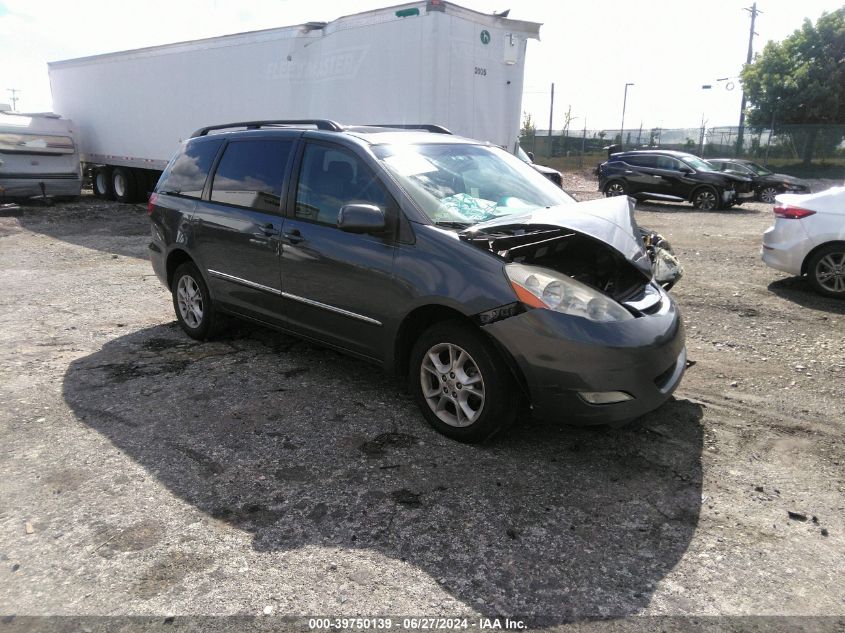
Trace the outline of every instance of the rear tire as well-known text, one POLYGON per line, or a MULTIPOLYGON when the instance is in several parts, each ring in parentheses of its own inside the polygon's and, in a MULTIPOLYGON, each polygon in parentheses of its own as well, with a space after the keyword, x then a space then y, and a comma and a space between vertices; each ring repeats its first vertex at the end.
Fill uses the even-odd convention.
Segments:
POLYGON ((136 195, 136 180, 132 170, 128 168, 120 167, 116 167, 112 172, 112 190, 116 201, 123 203, 130 203, 135 201, 136 195))
POLYGON ((103 199, 113 199, 112 178, 111 171, 107 168, 104 167, 95 169, 92 176, 92 187, 95 197, 103 199))
POLYGON ((719 210, 721 207, 719 195, 717 191, 711 187, 701 187, 694 192, 692 198, 693 206, 697 209, 704 211, 710 211, 719 210))
POLYGON ((845 295, 845 244, 831 244, 820 249, 812 255, 807 264, 807 270, 810 283, 816 291, 825 296, 843 299, 845 295))
POLYGON ((606 184, 603 191, 606 197, 613 197, 621 195, 627 195, 628 191, 628 187, 623 181, 617 180, 612 180, 606 184))
POLYGON ((471 443, 484 441, 516 420, 520 399, 517 386, 508 368, 493 345, 473 327, 460 321, 446 321, 434 324, 420 336, 410 355, 409 387, 423 415, 435 430, 455 440, 471 443))
POLYGON ((192 338, 199 340, 205 340, 211 338, 216 334, 218 318, 207 287, 202 276, 196 266, 191 262, 186 262, 179 266, 174 273, 171 290, 174 308, 178 322, 184 331, 192 338))

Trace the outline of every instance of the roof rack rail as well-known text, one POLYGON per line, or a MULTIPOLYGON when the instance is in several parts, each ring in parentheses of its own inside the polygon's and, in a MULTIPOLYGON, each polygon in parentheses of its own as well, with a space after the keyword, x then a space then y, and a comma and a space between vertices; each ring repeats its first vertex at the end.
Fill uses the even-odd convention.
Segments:
POLYGON ((205 136, 211 131, 233 128, 245 128, 249 130, 254 130, 266 127, 280 125, 313 125, 322 130, 339 132, 345 128, 335 121, 324 119, 304 119, 302 120, 265 120, 233 123, 216 125, 204 127, 199 129, 192 134, 190 138, 205 136))
POLYGON ((451 131, 444 127, 439 125, 429 124, 373 124, 369 127, 399 128, 397 129, 424 130, 433 133, 452 135, 451 131))

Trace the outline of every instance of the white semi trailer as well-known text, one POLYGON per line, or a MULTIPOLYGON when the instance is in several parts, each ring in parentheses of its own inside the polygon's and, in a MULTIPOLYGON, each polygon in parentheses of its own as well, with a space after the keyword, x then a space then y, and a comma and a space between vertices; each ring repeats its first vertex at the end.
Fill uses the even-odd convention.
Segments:
POLYGON ((348 16, 331 21, 263 30, 49 63, 54 110, 75 121, 83 166, 90 169, 96 194, 129 202, 149 190, 181 142, 200 127, 229 122, 278 119, 329 119, 345 124, 439 124, 458 134, 517 150, 527 39, 539 39, 540 24, 476 12, 445 1, 425 0, 348 16))

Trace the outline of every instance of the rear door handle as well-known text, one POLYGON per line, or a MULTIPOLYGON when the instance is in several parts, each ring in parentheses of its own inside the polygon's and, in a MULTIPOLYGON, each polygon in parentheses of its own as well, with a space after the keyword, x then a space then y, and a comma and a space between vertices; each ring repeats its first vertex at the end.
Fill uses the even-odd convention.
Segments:
POLYGON ((285 232, 284 236, 291 244, 295 244, 300 242, 304 240, 299 229, 292 229, 285 232))
POLYGON ((259 226, 259 231, 254 233, 254 236, 259 237, 271 237, 275 235, 279 235, 281 229, 276 229, 272 222, 268 222, 259 226))

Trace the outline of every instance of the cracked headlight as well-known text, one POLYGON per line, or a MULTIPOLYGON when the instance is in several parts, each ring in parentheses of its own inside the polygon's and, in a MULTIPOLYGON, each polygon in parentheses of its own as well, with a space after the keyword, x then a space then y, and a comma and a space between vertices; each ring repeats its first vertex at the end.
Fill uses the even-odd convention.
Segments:
POLYGON ((545 268, 520 264, 506 264, 505 271, 518 299, 524 304, 536 308, 543 308, 599 322, 607 322, 629 320, 635 317, 619 304, 597 290, 558 272, 545 268))

